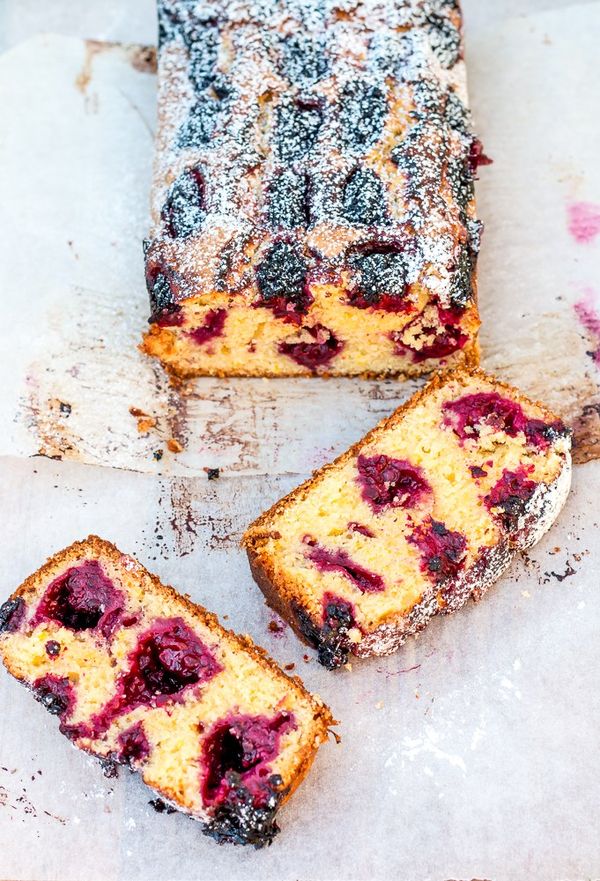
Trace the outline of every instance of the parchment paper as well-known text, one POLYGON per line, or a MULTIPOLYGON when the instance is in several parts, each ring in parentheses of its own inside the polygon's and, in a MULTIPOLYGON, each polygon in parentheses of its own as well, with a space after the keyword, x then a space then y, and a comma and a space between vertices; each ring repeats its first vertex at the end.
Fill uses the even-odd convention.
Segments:
MULTIPOLYGON (((0 399, 0 478, 4 515, 2 596, 58 548, 92 531, 111 539, 171 583, 227 618, 227 625, 249 633, 283 663, 294 663, 307 684, 331 704, 344 741, 324 747, 309 778, 281 814, 282 833, 267 852, 216 847, 183 815, 159 816, 147 803, 152 796, 133 775, 107 781, 94 761, 74 751, 57 732, 55 721, 4 673, 0 678, 0 878, 122 881, 172 879, 307 881, 311 879, 579 879, 600 875, 598 724, 598 500, 600 467, 592 460, 576 469, 573 492, 558 525, 530 556, 520 560, 480 604, 433 624, 394 657, 355 664, 352 672, 326 673, 287 629, 276 635, 237 542, 251 518, 393 409, 413 388, 395 382, 201 381, 183 397, 134 347, 146 317, 140 242, 146 227, 155 87, 151 54, 138 48, 106 47, 62 37, 43 37, 20 45, 0 57, 2 234, 0 256, 4 313, 0 375, 7 378, 0 399), (156 427, 140 434, 131 406, 157 419, 156 427), (220 465, 221 478, 209 482, 203 468, 220 465), (185 445, 177 456, 165 448, 172 436, 185 445), (64 459, 24 458, 39 453, 64 459)), ((594 316, 600 236, 582 237, 575 211, 600 202, 596 71, 600 3, 503 23, 469 43, 470 84, 477 126, 495 163, 482 171, 478 206, 487 225, 480 275, 485 364, 559 407, 576 425, 580 460, 598 454, 598 378, 594 316)))

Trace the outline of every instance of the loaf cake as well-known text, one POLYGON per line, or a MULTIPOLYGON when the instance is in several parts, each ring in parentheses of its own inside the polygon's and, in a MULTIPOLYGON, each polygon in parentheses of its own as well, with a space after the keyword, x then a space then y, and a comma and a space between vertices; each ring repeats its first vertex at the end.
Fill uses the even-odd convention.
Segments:
POLYGON ((221 842, 250 843, 258 847, 270 842, 278 829, 274 813, 304 777, 332 722, 328 708, 305 690, 299 678, 286 676, 250 639, 222 629, 216 617, 163 584, 136 561, 107 542, 92 536, 54 555, 0 607, 0 655, 9 672, 28 687, 49 712, 59 716, 61 732, 78 747, 108 763, 124 763, 140 773, 144 782, 158 792, 165 802, 201 821, 205 832, 221 842))
POLYGON ((145 247, 146 280, 151 302, 151 325, 142 347, 176 375, 418 375, 445 365, 476 362, 478 356, 475 266, 482 227, 475 214, 473 181, 478 166, 488 161, 471 130, 461 32, 461 14, 457 0, 217 0, 159 0, 159 98, 151 232, 145 247))
POLYGON ((335 461, 266 512, 247 531, 244 538, 253 575, 271 605, 288 620, 303 639, 318 649, 320 662, 331 669, 346 663, 350 653, 360 657, 388 654, 398 649, 408 636, 421 630, 434 614, 456 611, 470 596, 477 600, 508 566, 515 552, 535 544, 556 518, 569 492, 571 471, 570 432, 556 416, 540 404, 529 401, 517 391, 476 369, 461 368, 434 377, 431 383, 335 461))

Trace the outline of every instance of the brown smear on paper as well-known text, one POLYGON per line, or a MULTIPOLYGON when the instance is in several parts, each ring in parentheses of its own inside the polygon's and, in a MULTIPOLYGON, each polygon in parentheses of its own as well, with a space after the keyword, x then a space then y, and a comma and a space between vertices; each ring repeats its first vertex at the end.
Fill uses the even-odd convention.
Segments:
POLYGON ((76 78, 75 83, 76 88, 84 95, 86 95, 93 76, 93 64, 96 57, 106 51, 117 50, 124 53, 135 70, 144 73, 155 74, 157 69, 157 52, 155 46, 146 46, 134 44, 126 44, 88 39, 85 43, 85 50, 84 61, 80 72, 76 78))

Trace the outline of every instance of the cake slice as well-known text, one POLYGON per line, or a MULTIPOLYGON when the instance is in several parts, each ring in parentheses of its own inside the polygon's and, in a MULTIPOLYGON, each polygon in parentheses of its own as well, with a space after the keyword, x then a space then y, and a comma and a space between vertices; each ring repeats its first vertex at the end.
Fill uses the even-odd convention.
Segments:
POLYGON ((446 365, 477 361, 476 262, 482 228, 475 213, 474 182, 478 166, 488 161, 472 131, 467 95, 459 3, 423 0, 338 3, 321 0, 248 2, 159 0, 158 125, 152 196, 152 227, 145 248, 146 280, 151 303, 151 326, 142 347, 175 375, 418 375, 446 365))
POLYGON ((298 677, 289 677, 251 640, 221 628, 216 617, 163 584, 134 559, 107 542, 92 536, 54 555, 16 591, 0 609, 0 655, 10 673, 27 686, 50 713, 59 716, 61 732, 78 747, 108 763, 123 763, 135 770, 167 803, 201 821, 205 832, 218 840, 261 846, 270 842, 278 830, 274 817, 277 810, 304 777, 333 720, 320 699, 307 693, 298 677))
POLYGON ((471 596, 477 600, 509 565, 514 552, 534 545, 555 520, 568 494, 571 474, 570 433, 553 413, 479 370, 460 370, 439 376, 339 458, 271 508, 250 527, 244 537, 253 575, 269 602, 319 654, 320 662, 331 669, 347 663, 349 653, 362 657, 388 654, 398 649, 408 636, 422 629, 434 614, 455 611, 471 596))

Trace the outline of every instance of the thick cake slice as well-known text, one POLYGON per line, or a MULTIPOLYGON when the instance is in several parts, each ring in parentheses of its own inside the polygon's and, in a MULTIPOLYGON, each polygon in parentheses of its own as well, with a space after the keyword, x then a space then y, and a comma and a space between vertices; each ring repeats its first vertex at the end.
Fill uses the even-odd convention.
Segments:
POLYGON ((333 720, 326 706, 306 691, 298 677, 289 677, 249 639, 222 629, 215 616, 165 586, 134 559, 95 535, 56 554, 23 584, 0 609, 0 655, 11 674, 28 686, 48 711, 60 717, 60 730, 78 747, 105 761, 128 764, 168 803, 203 822, 205 832, 220 841, 265 845, 279 830, 274 818, 277 809, 303 779, 333 720))
POLYGON ((244 538, 254 576, 270 604, 289 620, 301 637, 319 649, 319 661, 331 669, 346 663, 349 653, 362 657, 392 653, 408 636, 422 629, 434 614, 455 611, 470 597, 478 599, 508 566, 515 551, 533 546, 552 524, 568 495, 571 474, 570 433, 550 411, 480 371, 459 370, 434 378, 431 383, 332 464, 326 467, 260 517, 248 530, 244 538))
POLYGON ((461 32, 461 14, 457 0, 357 0, 284 0, 196 2, 192 0, 159 0, 159 116, 152 201, 153 225, 145 247, 146 277, 153 315, 143 348, 177 375, 417 375, 445 365, 477 361, 478 314, 474 270, 481 229, 475 213, 473 180, 478 166, 488 161, 471 130, 461 32))

